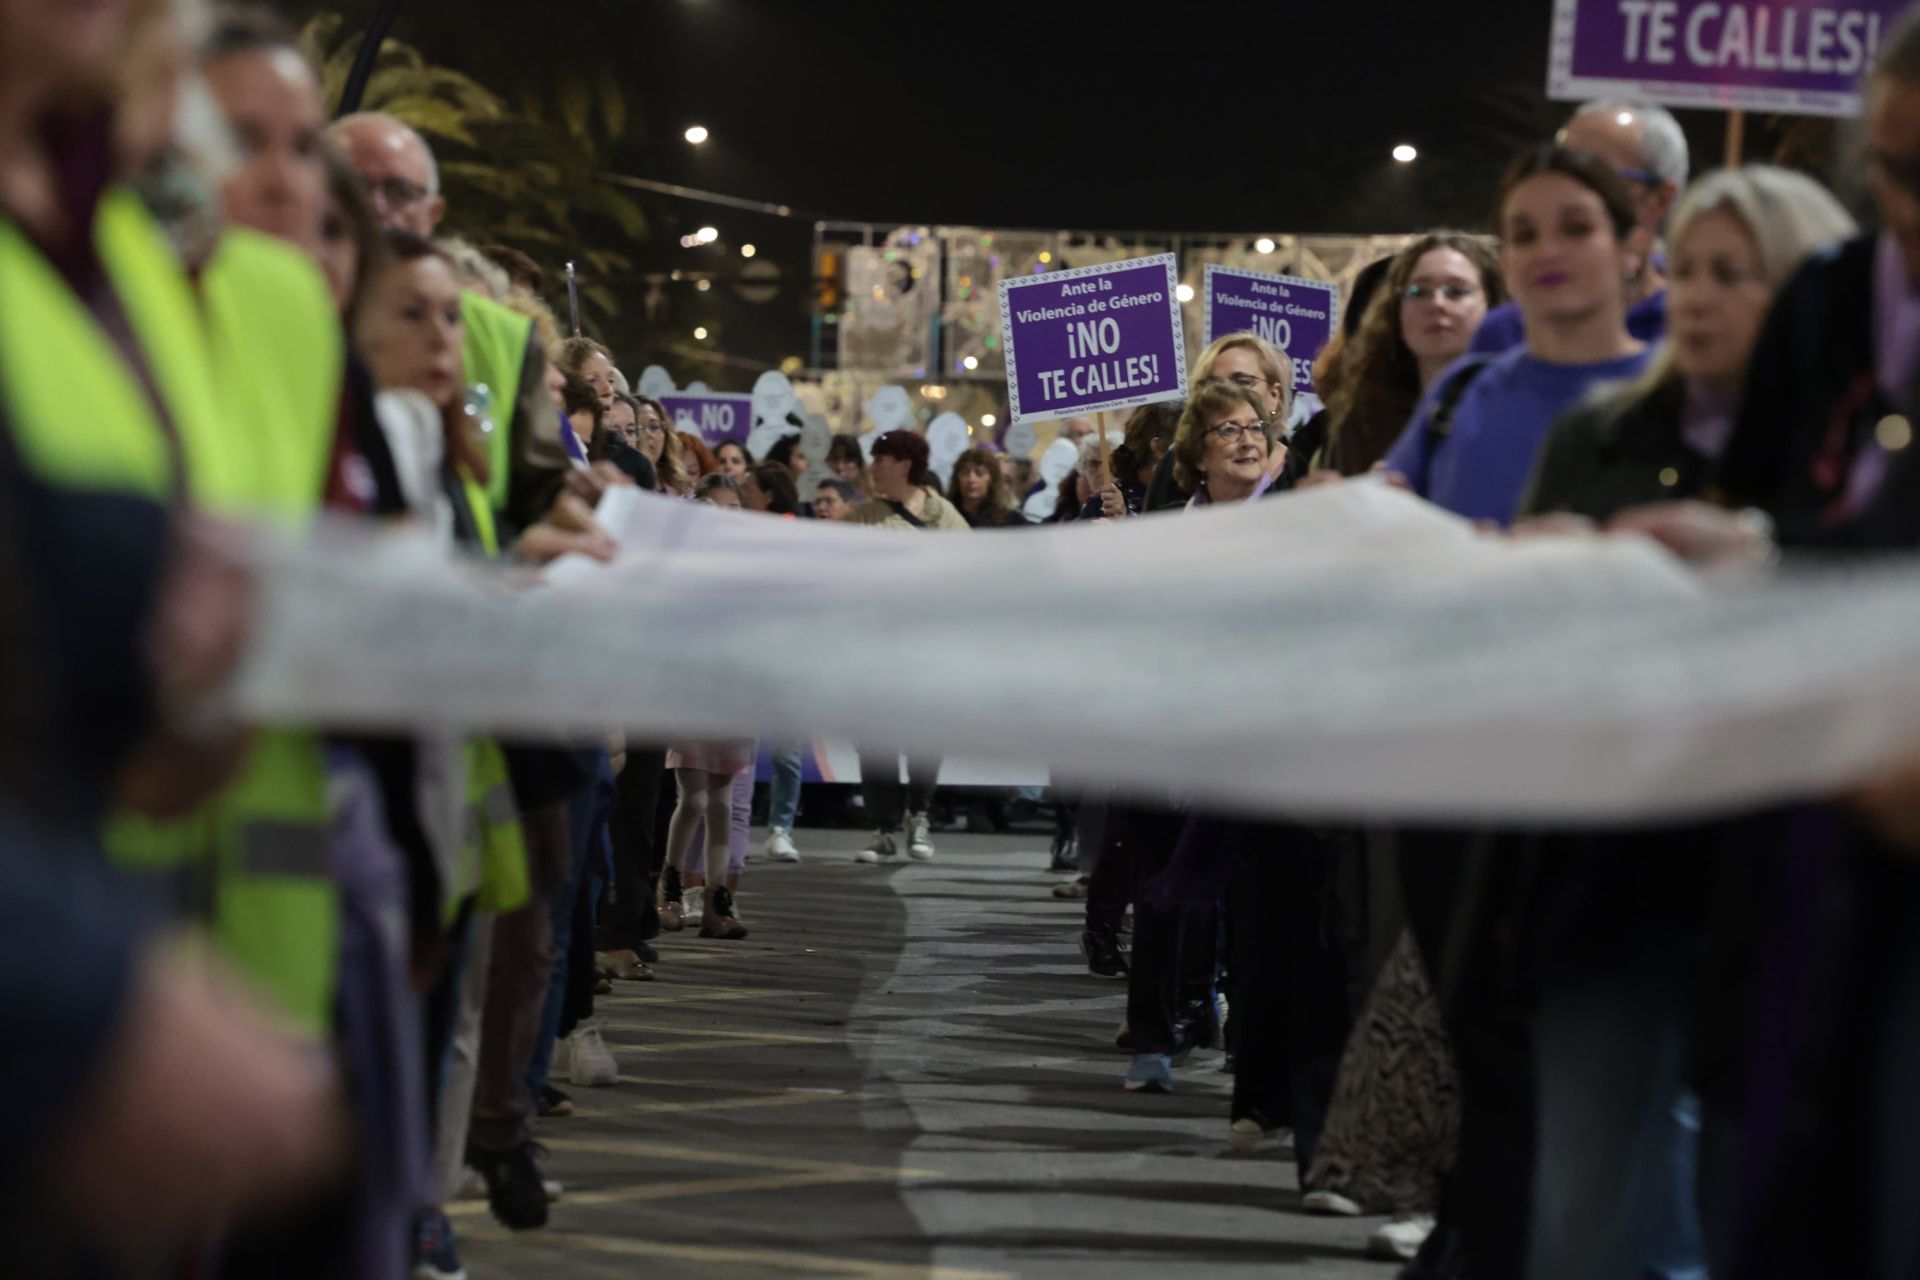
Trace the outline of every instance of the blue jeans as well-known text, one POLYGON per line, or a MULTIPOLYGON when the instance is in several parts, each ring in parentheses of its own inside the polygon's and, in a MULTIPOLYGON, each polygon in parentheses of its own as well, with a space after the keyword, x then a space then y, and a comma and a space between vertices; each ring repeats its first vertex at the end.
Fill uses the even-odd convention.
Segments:
POLYGON ((1642 939, 1606 966, 1551 983, 1542 994, 1536 1029, 1538 1123, 1529 1276, 1539 1280, 1609 1280, 1640 1275, 1656 1280, 1703 1280, 1708 1273, 1695 1193, 1700 1123, 1699 1101, 1683 1090, 1688 989, 1683 949, 1658 935, 1642 939))
POLYGON ((802 762, 805 749, 804 744, 775 745, 772 756, 773 771, 768 824, 771 829, 793 831, 800 805, 802 784, 802 762))
POLYGON ((555 958, 536 1048, 528 1067, 527 1080, 536 1098, 548 1082, 552 1056, 564 1014, 571 967, 568 961, 571 949, 577 896, 584 892, 595 892, 594 883, 604 878, 600 868, 589 865, 604 825, 603 796, 610 793, 612 782, 610 763, 603 751, 596 751, 597 763, 595 778, 568 801, 568 831, 571 856, 568 875, 549 892, 548 903, 555 958))

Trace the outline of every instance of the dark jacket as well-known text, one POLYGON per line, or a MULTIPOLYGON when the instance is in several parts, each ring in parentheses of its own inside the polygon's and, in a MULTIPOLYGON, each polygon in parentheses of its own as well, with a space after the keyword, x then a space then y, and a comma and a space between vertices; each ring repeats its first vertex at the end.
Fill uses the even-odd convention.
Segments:
MULTIPOLYGON (((1774 518, 1783 544, 1915 545, 1920 539, 1920 517, 1887 509, 1897 486, 1885 485, 1879 507, 1850 520, 1839 508, 1853 463, 1881 419, 1898 410, 1876 386, 1873 278, 1876 240, 1870 234, 1817 254, 1782 287, 1757 342, 1736 425, 1715 478, 1716 487, 1732 505, 1762 508, 1774 518)), ((1889 472, 1908 470, 1909 459, 1889 472)))
POLYGON ((1028 527, 1032 522, 1019 512, 1010 508, 970 513, 955 500, 954 505, 971 529, 1028 527))
POLYGON ((1537 457, 1532 478, 1517 510, 1521 516, 1568 512, 1602 522, 1628 507, 1695 496, 1705 488, 1713 464, 1681 438, 1686 385, 1677 379, 1648 396, 1624 402, 1617 392, 1589 399, 1562 416, 1552 428, 1537 457))
POLYGON ((1147 489, 1144 509, 1148 512, 1186 507, 1193 494, 1177 482, 1173 474, 1174 455, 1170 451, 1157 463, 1147 489))

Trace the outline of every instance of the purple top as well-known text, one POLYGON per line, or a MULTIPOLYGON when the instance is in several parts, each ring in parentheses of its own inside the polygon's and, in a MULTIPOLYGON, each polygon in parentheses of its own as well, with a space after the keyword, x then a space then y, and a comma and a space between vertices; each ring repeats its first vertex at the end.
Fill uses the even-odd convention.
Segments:
POLYGON ((1731 435, 1734 419, 1734 402, 1689 379, 1686 384, 1680 434, 1685 444, 1696 453, 1709 460, 1717 460, 1721 455, 1731 435))
POLYGON ((560 442, 569 459, 577 463, 586 464, 588 460, 585 446, 581 443, 568 418, 563 412, 558 415, 560 442))
MULTIPOLYGON (((1525 341, 1524 323, 1517 303, 1509 302, 1487 311, 1469 346, 1469 354, 1499 354, 1523 345, 1525 341)), ((1650 345, 1657 345, 1665 338, 1667 323, 1667 292, 1663 289, 1629 307, 1626 318, 1628 331, 1635 338, 1650 345)))

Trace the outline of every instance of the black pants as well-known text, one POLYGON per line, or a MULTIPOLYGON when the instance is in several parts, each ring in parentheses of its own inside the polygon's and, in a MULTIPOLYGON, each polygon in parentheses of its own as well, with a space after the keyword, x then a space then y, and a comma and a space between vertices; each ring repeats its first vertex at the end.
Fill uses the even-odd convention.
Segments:
POLYGON ((929 811, 937 784, 940 762, 938 758, 908 756, 907 762, 908 783, 903 787, 900 781, 900 751, 862 747, 858 751, 861 774, 861 785, 867 811, 876 829, 888 833, 900 832, 907 813, 925 814, 929 811))
POLYGON ((1290 1124, 1295 1133, 1296 1162, 1302 1173, 1310 1166, 1326 1118, 1345 1042, 1351 1027, 1346 950, 1331 917, 1332 874, 1337 854, 1318 845, 1311 834, 1290 829, 1252 842, 1238 869, 1227 900, 1231 920, 1235 1072, 1232 1114, 1235 1119, 1259 1113, 1269 1125, 1290 1124))
POLYGON ((657 840, 663 780, 665 776, 664 749, 654 748, 628 749, 626 765, 616 781, 616 799, 610 822, 612 849, 612 878, 599 914, 597 949, 604 951, 631 950, 659 934, 659 923, 651 880, 664 853, 664 844, 657 840))
POLYGON ((1216 908, 1166 910, 1141 901, 1138 889, 1166 868, 1185 826, 1186 814, 1174 809, 1114 805, 1109 808, 1100 862, 1119 859, 1131 868, 1134 903, 1133 949, 1129 969, 1127 1021, 1137 1052, 1173 1053, 1212 1043, 1218 1034, 1211 1003, 1218 958, 1219 918, 1216 908))
POLYGON ((1500 904, 1509 900, 1522 858, 1495 837, 1454 831, 1397 832, 1403 898, 1409 923, 1438 998, 1462 1085, 1462 1128, 1458 1160, 1443 1193, 1438 1229, 1421 1255, 1423 1261, 1452 1250, 1464 1257, 1472 1280, 1524 1280, 1530 1226, 1532 1173, 1535 1156, 1535 1097, 1531 1034, 1532 1000, 1493 935, 1500 904))

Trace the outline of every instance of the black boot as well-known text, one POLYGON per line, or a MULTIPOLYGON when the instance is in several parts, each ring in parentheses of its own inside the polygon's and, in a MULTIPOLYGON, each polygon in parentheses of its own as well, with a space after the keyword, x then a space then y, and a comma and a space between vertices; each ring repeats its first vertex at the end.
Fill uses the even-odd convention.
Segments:
POLYGON ((535 1144, 530 1139, 508 1152, 492 1152, 468 1145, 467 1163, 481 1174, 487 1186, 489 1205, 494 1217, 510 1230, 520 1231, 544 1227, 548 1220, 548 1204, 543 1177, 535 1159, 535 1144))
POLYGON ((1089 972, 1092 976, 1111 979, 1126 979, 1129 975, 1128 957, 1116 931, 1111 929, 1090 927, 1083 931, 1080 942, 1081 951, 1087 962, 1089 972))

